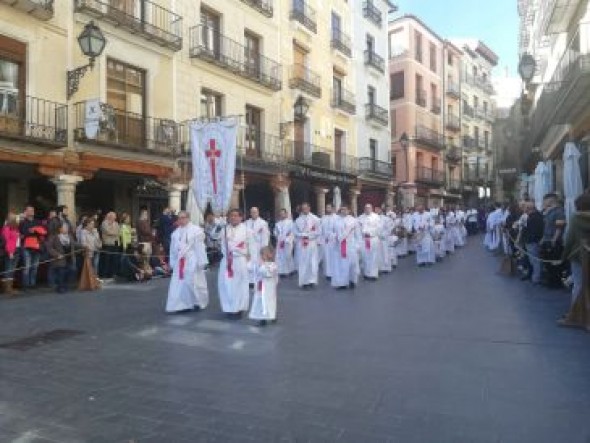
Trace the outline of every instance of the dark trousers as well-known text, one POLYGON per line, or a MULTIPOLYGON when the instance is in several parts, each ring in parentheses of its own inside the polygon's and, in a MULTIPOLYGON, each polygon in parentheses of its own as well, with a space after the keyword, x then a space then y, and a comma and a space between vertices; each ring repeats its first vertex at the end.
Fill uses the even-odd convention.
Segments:
POLYGON ((101 264, 102 264, 100 275, 105 278, 113 278, 117 274, 119 270, 120 256, 120 250, 119 246, 109 246, 105 245, 103 248, 104 254, 101 255, 103 259, 101 264))
POLYGON ((61 293, 66 292, 68 285, 72 275, 74 275, 75 271, 72 267, 66 266, 61 267, 56 267, 52 268, 54 278, 54 282, 56 287, 57 292, 61 293))

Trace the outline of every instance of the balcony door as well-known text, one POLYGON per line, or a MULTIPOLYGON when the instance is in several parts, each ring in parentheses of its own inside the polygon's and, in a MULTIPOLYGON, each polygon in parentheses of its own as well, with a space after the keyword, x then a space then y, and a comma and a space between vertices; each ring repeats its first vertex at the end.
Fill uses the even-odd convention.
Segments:
POLYGON ((342 101, 342 79, 334 75, 333 80, 333 98, 336 105, 340 105, 342 101))
POLYGON ((107 59, 107 106, 105 119, 107 123, 103 136, 119 144, 125 144, 141 148, 145 143, 146 134, 145 115, 145 71, 141 69, 113 59, 107 59))
POLYGON ((336 41, 340 41, 341 37, 341 17, 337 14, 333 12, 332 13, 331 19, 332 33, 332 40, 336 41))
POLYGON ((307 70, 307 51, 299 46, 294 44, 293 48, 294 70, 294 77, 298 79, 305 80, 309 80, 307 70))
POLYGON ((256 157, 261 157, 262 153, 261 138, 261 132, 262 114, 261 110, 250 105, 246 105, 246 134, 245 141, 246 155, 256 157))
POLYGON ((367 90, 367 94, 368 104, 371 106, 375 105, 376 99, 376 92, 374 87, 370 86, 368 86, 367 90))
POLYGON ((344 140, 344 132, 335 128, 334 137, 334 147, 335 165, 335 169, 339 172, 342 168, 343 164, 344 140))
POLYGON ((206 9, 201 9, 200 13, 201 29, 201 40, 200 45, 202 49, 208 52, 212 56, 216 58, 220 57, 221 44, 220 41, 220 16, 206 9))
POLYGON ((245 67, 249 75, 253 76, 258 77, 260 73, 260 38, 252 33, 246 31, 244 35, 245 41, 245 67))
POLYGON ((0 132, 18 135, 22 134, 25 128, 26 79, 26 44, 24 44, 0 35, 0 132))
POLYGON ((373 139, 369 139, 369 151, 370 163, 371 171, 375 172, 376 170, 376 162, 378 154, 377 140, 373 139))

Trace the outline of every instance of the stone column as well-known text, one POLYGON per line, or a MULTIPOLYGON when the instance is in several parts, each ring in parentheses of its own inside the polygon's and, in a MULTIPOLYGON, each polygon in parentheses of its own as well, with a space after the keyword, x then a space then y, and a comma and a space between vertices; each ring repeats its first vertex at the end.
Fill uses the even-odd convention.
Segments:
POLYGON ((275 217, 278 216, 279 211, 284 207, 291 216, 291 205, 286 203, 290 203, 289 192, 290 181, 285 174, 279 174, 270 183, 273 190, 274 196, 274 213, 275 217))
POLYGON ((177 213, 181 210, 181 202, 182 192, 186 190, 187 186, 183 184, 171 184, 168 188, 168 205, 171 210, 177 213))
POLYGON ((57 195, 57 205, 64 205, 68 207, 69 211, 69 220, 77 220, 76 211, 76 202, 75 198, 76 192, 76 187, 79 182, 83 181, 83 177, 75 175, 61 174, 50 180, 56 187, 57 195))
POLYGON ((355 216, 359 215, 358 208, 358 196, 359 196, 361 192, 360 188, 352 188, 350 191, 350 210, 351 214, 355 216))
MULTIPOLYGON (((230 202, 230 209, 237 209, 241 208, 242 201, 241 200, 240 196, 240 192, 244 190, 244 185, 240 183, 234 183, 232 194, 230 202)), ((242 209, 247 210, 247 207, 242 209)))
POLYGON ((329 190, 325 188, 319 187, 315 187, 313 191, 317 194, 316 195, 317 215, 321 217, 325 215, 326 198, 326 194, 327 194, 329 190))

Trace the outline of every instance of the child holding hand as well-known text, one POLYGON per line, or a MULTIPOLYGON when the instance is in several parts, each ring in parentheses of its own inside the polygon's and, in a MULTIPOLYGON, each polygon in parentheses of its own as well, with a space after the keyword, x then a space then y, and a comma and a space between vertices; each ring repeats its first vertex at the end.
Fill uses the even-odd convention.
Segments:
POLYGON ((254 296, 249 314, 249 318, 257 321, 260 326, 265 326, 269 321, 276 322, 277 299, 278 269, 274 260, 275 255, 272 247, 268 246, 261 249, 260 258, 256 271, 256 282, 254 296))

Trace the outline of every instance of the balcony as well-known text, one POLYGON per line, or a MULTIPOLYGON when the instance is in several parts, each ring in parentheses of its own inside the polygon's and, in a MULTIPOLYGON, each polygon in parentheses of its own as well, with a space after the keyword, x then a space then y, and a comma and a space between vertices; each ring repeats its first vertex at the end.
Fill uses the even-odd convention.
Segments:
POLYGON ((460 192, 462 187, 461 185, 461 181, 460 180, 452 179, 448 181, 448 189, 449 191, 460 192))
POLYGON ((341 88, 341 89, 332 91, 331 107, 339 109, 349 114, 354 115, 356 112, 356 102, 354 94, 346 90, 341 88))
POLYGON ((173 120, 149 117, 138 114, 117 109, 105 103, 100 103, 101 113, 97 134, 88 134, 85 128, 85 118, 86 102, 79 102, 75 106, 75 121, 74 137, 75 141, 88 144, 100 145, 120 150, 144 153, 150 153, 167 156, 171 156, 181 151, 181 125, 173 120))
POLYGON ((123 28, 133 34, 138 34, 148 40, 152 41, 161 46, 177 51, 182 48, 182 17, 148 0, 124 1, 100 0, 75 0, 75 12, 83 12, 94 17, 111 23, 115 26, 123 28))
POLYGON ((490 123, 493 123, 495 120, 495 116, 493 111, 488 110, 485 114, 485 120, 490 123))
POLYGON ((348 57, 352 57, 351 45, 351 41, 349 36, 340 30, 334 28, 332 31, 331 48, 339 51, 348 57))
POLYGON ((475 118, 477 118, 481 120, 485 120, 485 117, 486 113, 483 107, 475 106, 474 109, 474 114, 475 118))
POLYGON ((263 15, 269 18, 273 16, 274 11, 273 4, 273 0, 241 0, 241 1, 259 12, 263 15))
POLYGON ((440 98, 434 96, 433 101, 431 108, 431 112, 437 115, 440 115, 441 113, 441 107, 440 102, 441 104, 440 98))
POLYGON ((439 150, 444 149, 444 139, 443 135, 434 130, 433 130, 422 125, 417 125, 415 129, 415 141, 420 144, 439 150))
POLYGON ((292 0, 292 8, 290 12, 290 20, 298 22, 304 26, 305 28, 314 33, 317 33, 317 27, 316 12, 313 8, 309 6, 307 2, 303 0, 292 0))
POLYGON ((461 128, 461 124, 460 119, 457 115, 449 114, 446 116, 446 120, 445 127, 448 129, 452 131, 459 131, 461 128))
POLYGON ((278 137, 270 134, 265 133, 256 128, 250 127, 240 127, 238 132, 237 143, 237 154, 239 158, 238 163, 239 167, 248 170, 264 172, 268 172, 269 168, 278 169, 283 169, 293 158, 289 142, 282 140, 278 137))
POLYGON ((439 186, 444 184, 445 180, 445 175, 444 171, 434 169, 421 166, 417 166, 416 169, 416 175, 415 180, 417 183, 421 183, 429 185, 439 186))
POLYGON ((380 56, 371 50, 364 50, 364 55, 365 65, 373 68, 382 73, 386 72, 385 71, 385 63, 384 58, 380 56))
POLYGON ((359 173, 365 175, 371 175, 389 180, 393 177, 393 172, 391 163, 386 162, 377 160, 369 157, 360 157, 359 160, 359 173))
POLYGON ((381 11, 375 6, 372 0, 365 0, 363 7, 363 16, 376 25, 381 28, 383 20, 381 11))
POLYGON ((389 123, 389 114, 388 110, 377 105, 373 103, 369 103, 365 105, 366 117, 367 121, 374 121, 383 126, 387 127, 389 123))
POLYGON ((464 182, 469 184, 478 185, 485 183, 487 180, 487 173, 484 171, 476 169, 465 169, 463 178, 464 182))
POLYGON ((451 147, 447 147, 447 152, 445 157, 448 163, 452 165, 456 165, 461 163, 462 159, 461 149, 459 147, 455 146, 449 146, 451 147))
POLYGON ((449 82, 447 83, 446 94, 450 96, 457 99, 460 99, 461 97, 460 87, 459 84, 453 82, 449 82))
POLYGON ((303 65, 296 64, 291 67, 289 82, 289 87, 292 89, 298 89, 318 98, 321 98, 321 76, 303 65))
POLYGON ((542 16, 541 32, 550 35, 565 32, 569 29, 572 20, 581 6, 585 6, 588 1, 572 0, 542 0, 539 6, 542 16))
POLYGON ((9 5, 40 20, 50 20, 54 15, 54 0, 0 0, 0 2, 9 5))
POLYGON ((467 150, 475 148, 477 146, 476 141, 473 137, 467 136, 463 136, 463 148, 467 150))
POLYGON ((59 147, 67 145, 68 118, 67 105, 29 96, 23 99, 14 92, 0 89, 0 138, 4 138, 59 147))
POLYGON ((198 58, 240 76, 253 81, 273 91, 282 90, 282 65, 273 60, 254 52, 249 48, 215 31, 209 27, 201 25, 190 28, 190 46, 189 51, 190 57, 198 58))
POLYGON ((416 90, 416 104, 418 104, 420 106, 425 108, 426 106, 426 91, 424 90, 418 90, 420 89, 416 90))
POLYGON ((334 151, 302 141, 289 141, 290 147, 292 151, 292 161, 297 164, 307 166, 312 166, 324 169, 353 175, 358 173, 358 166, 356 157, 344 154, 337 155, 334 151))
POLYGON ((474 118, 475 114, 475 112, 474 108, 469 105, 465 104, 463 106, 463 115, 470 118, 474 118))

